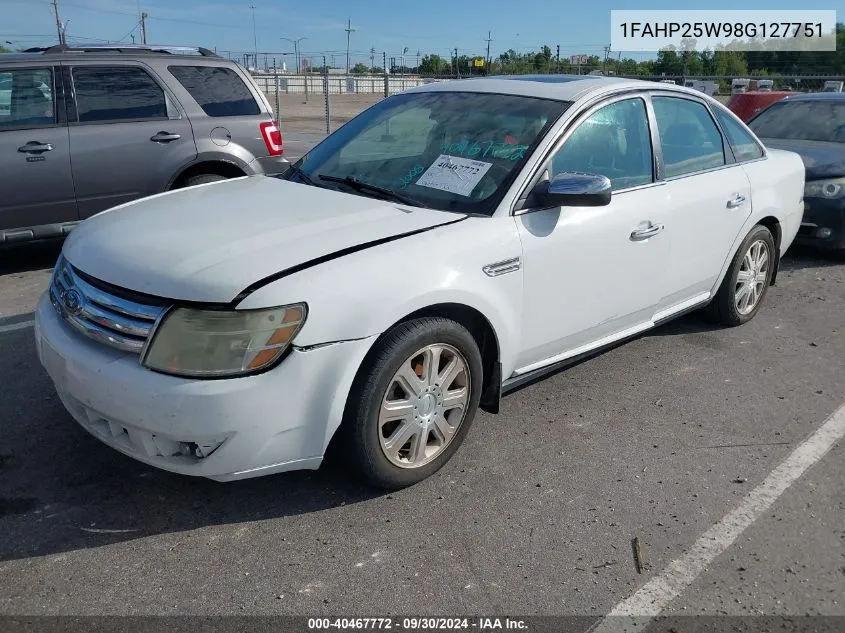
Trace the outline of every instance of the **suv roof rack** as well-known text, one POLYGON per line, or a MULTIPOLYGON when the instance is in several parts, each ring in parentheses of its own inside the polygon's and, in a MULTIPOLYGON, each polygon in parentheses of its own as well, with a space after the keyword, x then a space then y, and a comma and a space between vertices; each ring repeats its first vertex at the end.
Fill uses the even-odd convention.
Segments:
POLYGON ((35 52, 42 52, 46 54, 73 52, 95 52, 141 54, 193 54, 205 57, 220 57, 215 52, 203 47, 137 45, 106 44, 100 45, 92 45, 76 46, 58 45, 30 51, 35 52))

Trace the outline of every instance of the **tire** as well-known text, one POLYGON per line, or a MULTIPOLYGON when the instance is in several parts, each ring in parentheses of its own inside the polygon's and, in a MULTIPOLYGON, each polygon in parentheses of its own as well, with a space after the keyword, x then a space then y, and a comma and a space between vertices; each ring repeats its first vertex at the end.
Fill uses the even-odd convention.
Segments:
POLYGON ((180 188, 182 188, 226 180, 226 177, 218 174, 200 174, 191 177, 186 180, 180 188))
POLYGON ((477 344, 467 329, 454 321, 438 317, 424 317, 401 323, 389 331, 376 343, 359 371, 348 398, 342 429, 344 436, 339 448, 358 475, 370 484, 383 489, 395 490, 415 484, 439 470, 456 452, 470 428, 479 404, 483 381, 482 358, 477 344), (403 420, 391 420, 396 414, 383 414, 382 404, 403 402, 403 411, 416 406, 403 420), (427 382, 427 368, 433 366, 434 357, 440 360, 433 379, 427 382), (464 394, 463 409, 447 407, 457 401, 460 393, 464 394), (406 386, 415 378, 418 396, 406 386), (396 375, 404 368, 406 379, 396 375), (404 438, 411 432, 415 433, 405 443, 404 438), (420 351, 426 360, 420 364, 420 351), (424 374, 421 379, 409 373, 424 374), (444 429, 454 429, 450 436, 444 429))
POLYGON ((737 252, 714 299, 707 307, 706 314, 710 319, 727 326, 738 326, 750 321, 757 313, 762 305, 770 284, 775 265, 776 249, 771 231, 766 226, 756 225, 744 239, 737 252), (745 277, 750 265, 750 274, 757 272, 757 283, 753 293, 756 299, 752 305, 747 305, 743 299, 748 299, 750 304, 750 282, 743 283, 739 276, 745 277), (760 243, 765 245, 767 257, 763 257, 760 251, 752 252, 752 247, 757 248, 760 243), (762 266, 757 265, 762 262, 762 266))

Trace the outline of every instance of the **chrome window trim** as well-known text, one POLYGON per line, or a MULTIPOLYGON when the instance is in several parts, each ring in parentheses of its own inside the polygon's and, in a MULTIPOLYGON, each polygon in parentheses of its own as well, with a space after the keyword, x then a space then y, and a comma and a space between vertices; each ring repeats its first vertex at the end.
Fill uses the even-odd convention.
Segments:
MULTIPOLYGON (((753 130, 734 113, 722 103, 716 105, 709 104, 714 117, 721 128, 718 118, 714 113, 723 111, 726 116, 733 119, 743 125, 751 135, 751 138, 761 151, 763 156, 756 158, 745 161, 736 160, 739 164, 744 164, 757 161, 768 157, 768 151, 766 147, 755 134, 753 130)), ((726 132, 722 130, 723 135, 727 141, 733 153, 733 148, 732 148, 726 132)))
MULTIPOLYGON (((722 143, 723 164, 719 166, 697 171, 684 173, 669 177, 663 176, 663 180, 672 181, 689 176, 697 175, 719 170, 738 164, 724 132, 721 128, 707 101, 694 95, 687 95, 683 93, 675 93, 654 90, 649 95, 649 102, 653 108, 652 97, 678 99, 693 102, 702 105, 712 122, 722 143), (728 160, 728 150, 730 153, 730 160, 728 160)), ((662 142, 656 123, 656 113, 655 116, 655 131, 659 140, 662 155, 662 142)), ((665 159, 663 162, 663 170, 665 174, 665 159)))

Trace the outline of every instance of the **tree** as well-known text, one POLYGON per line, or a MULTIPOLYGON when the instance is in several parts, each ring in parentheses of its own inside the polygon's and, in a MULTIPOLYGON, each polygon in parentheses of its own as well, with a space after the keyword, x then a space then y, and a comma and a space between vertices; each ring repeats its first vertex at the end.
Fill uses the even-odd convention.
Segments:
POLYGON ((419 66, 419 70, 420 74, 437 75, 448 73, 450 67, 450 63, 439 55, 435 54, 423 56, 419 66))
POLYGON ((11 50, 6 48, 2 46, 0 46, 0 54, 13 52, 11 50))
POLYGON ((369 67, 365 64, 360 62, 354 65, 350 70, 351 73, 356 74, 362 74, 370 72, 369 67))

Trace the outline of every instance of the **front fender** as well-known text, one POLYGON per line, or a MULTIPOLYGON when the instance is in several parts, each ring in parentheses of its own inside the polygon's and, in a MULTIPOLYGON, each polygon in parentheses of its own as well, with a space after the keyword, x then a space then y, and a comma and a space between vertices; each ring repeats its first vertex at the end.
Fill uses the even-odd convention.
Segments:
POLYGON ((297 346, 304 347, 331 342, 365 338, 381 334, 409 314, 434 305, 448 303, 469 306, 485 316, 493 328, 498 340, 504 375, 509 375, 513 368, 520 335, 522 284, 522 269, 492 277, 483 272, 484 265, 521 256, 521 244, 512 218, 468 218, 467 220, 369 248, 353 254, 338 257, 282 278, 256 290, 239 303, 238 309, 249 309, 302 301, 308 303, 308 317, 305 325, 294 341, 297 346))

